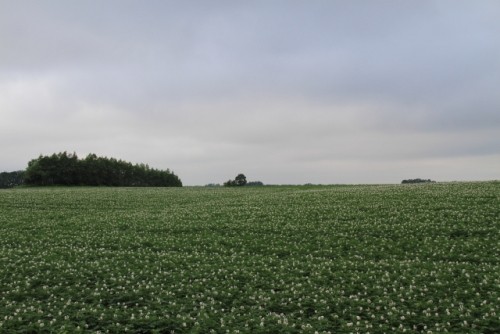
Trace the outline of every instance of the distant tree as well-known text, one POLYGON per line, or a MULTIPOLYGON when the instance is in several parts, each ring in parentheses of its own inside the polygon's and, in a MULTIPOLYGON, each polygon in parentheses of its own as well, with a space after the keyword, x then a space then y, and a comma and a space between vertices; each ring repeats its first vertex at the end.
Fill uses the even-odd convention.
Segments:
POLYGON ((100 186, 156 186, 160 187, 169 186, 182 186, 182 182, 174 173, 169 170, 159 170, 151 168, 147 165, 141 164, 134 164, 113 158, 102 157, 98 157, 94 154, 89 154, 85 159, 79 160, 75 153, 71 154, 64 152, 47 156, 42 156, 29 162, 26 171, 25 183, 31 185, 77 185, 100 186))
POLYGON ((229 180, 225 182, 224 183, 223 185, 227 187, 239 186, 243 186, 247 183, 246 178, 244 174, 238 174, 234 180, 229 180))
POLYGON ((234 181, 235 181, 237 186, 245 186, 247 183, 246 176, 243 174, 238 174, 235 179, 234 181))
POLYGON ((226 187, 232 187, 237 185, 235 181, 236 180, 229 180, 225 182, 222 184, 226 187))
POLYGON ((227 187, 240 186, 263 186, 264 184, 260 181, 253 181, 247 182, 246 176, 243 174, 238 174, 234 180, 229 180, 223 183, 223 185, 227 187))
POLYGON ((0 173, 0 188, 12 188, 23 184, 24 182, 24 171, 16 171, 12 172, 4 172, 0 173))
POLYGON ((407 179, 402 181, 401 183, 403 184, 407 184, 424 183, 435 183, 435 181, 433 181, 430 179, 423 179, 418 178, 414 179, 407 179))
POLYGON ((263 182, 259 181, 251 181, 247 183, 246 186, 262 186, 264 185, 263 182))

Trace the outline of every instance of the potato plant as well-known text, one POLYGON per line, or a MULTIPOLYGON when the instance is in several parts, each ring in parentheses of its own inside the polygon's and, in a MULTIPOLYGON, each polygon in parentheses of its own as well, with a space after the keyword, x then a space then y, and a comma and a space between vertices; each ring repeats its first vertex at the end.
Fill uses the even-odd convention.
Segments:
POLYGON ((500 333, 500 182, 411 184, 410 185, 237 187, 233 188, 23 188, 0 191, 0 333, 383 333, 500 333))

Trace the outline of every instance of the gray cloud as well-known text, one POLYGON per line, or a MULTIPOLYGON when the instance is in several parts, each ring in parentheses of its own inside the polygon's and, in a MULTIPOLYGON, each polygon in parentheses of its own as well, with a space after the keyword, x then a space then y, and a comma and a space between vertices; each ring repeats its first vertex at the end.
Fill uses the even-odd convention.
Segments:
POLYGON ((2 157, 0 168, 7 170, 23 168, 28 160, 40 154, 64 150, 85 154, 91 152, 176 170, 186 184, 220 182, 241 172, 270 183, 337 182, 398 182, 403 177, 429 177, 439 179, 500 179, 500 97, 496 90, 500 85, 499 4, 495 1, 270 1, 237 2, 233 1, 89 1, 81 2, 20 0, 0 2, 0 134, 2 157))

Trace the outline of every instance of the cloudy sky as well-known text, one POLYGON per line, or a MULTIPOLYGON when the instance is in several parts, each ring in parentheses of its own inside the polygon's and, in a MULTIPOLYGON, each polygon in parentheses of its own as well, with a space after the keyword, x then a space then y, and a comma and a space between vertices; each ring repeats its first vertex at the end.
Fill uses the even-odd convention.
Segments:
POLYGON ((64 0, 0 0, 0 171, 24 169, 28 161, 38 155, 64 151, 75 152, 82 157, 91 153, 173 170, 187 186, 223 182, 241 172, 251 179, 273 184, 330 183, 398 183, 405 178, 431 178, 439 181, 500 179, 500 1, 412 0, 337 1, 331 0, 194 1, 64 0))

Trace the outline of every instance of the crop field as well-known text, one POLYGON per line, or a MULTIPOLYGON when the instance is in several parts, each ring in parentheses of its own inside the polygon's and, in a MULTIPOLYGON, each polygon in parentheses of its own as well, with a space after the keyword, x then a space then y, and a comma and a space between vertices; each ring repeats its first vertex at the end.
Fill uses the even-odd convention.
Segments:
POLYGON ((351 186, 298 186, 211 188, 25 188, 0 191, 0 333, 72 333, 77 332, 108 333, 280 333, 500 333, 500 182, 478 182, 413 185, 351 186))

